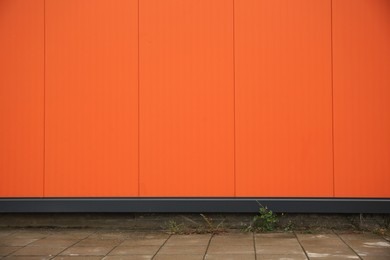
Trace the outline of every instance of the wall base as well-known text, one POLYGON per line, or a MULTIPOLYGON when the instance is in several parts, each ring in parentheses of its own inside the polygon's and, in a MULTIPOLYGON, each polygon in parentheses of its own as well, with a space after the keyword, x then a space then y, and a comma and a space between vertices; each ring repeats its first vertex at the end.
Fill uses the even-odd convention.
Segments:
POLYGON ((266 206, 275 212, 294 213, 374 213, 378 214, 385 213, 390 213, 390 199, 342 198, 2 198, 0 201, 0 213, 97 213, 110 212, 121 213, 144 213, 148 212, 163 213, 172 213, 176 212, 187 213, 205 212, 224 213, 251 213, 258 212, 260 205, 266 206))

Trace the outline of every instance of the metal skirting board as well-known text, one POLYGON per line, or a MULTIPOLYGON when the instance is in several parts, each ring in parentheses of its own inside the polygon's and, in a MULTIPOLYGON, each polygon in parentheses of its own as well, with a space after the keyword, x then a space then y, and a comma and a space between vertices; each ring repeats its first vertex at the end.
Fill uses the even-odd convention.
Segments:
POLYGON ((162 213, 197 213, 201 212, 214 213, 251 213, 258 212, 260 205, 267 207, 275 212, 294 213, 373 213, 378 214, 382 213, 386 214, 390 213, 390 198, 380 199, 354 198, 0 198, 0 213, 91 213, 145 213, 149 212, 162 213))

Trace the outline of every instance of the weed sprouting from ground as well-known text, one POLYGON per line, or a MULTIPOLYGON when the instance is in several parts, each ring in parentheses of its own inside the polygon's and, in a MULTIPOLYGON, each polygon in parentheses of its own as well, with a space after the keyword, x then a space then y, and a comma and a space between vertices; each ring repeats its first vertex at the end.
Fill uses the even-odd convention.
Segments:
POLYGON ((223 233, 225 231, 223 227, 223 224, 224 220, 223 220, 219 223, 216 225, 214 224, 212 219, 208 217, 203 214, 201 214, 199 215, 203 218, 207 225, 206 229, 204 230, 206 234, 207 233, 213 233, 211 234, 223 233))
POLYGON ((259 213, 258 215, 254 216, 254 217, 251 224, 246 229, 246 231, 251 232, 257 232, 259 231, 264 232, 271 231, 275 230, 278 219, 276 215, 270 210, 265 206, 265 207, 260 204, 259 213))
POLYGON ((177 222, 173 220, 168 220, 170 221, 166 222, 163 228, 165 229, 167 233, 172 234, 180 234, 181 232, 181 228, 182 224, 177 224, 177 222))

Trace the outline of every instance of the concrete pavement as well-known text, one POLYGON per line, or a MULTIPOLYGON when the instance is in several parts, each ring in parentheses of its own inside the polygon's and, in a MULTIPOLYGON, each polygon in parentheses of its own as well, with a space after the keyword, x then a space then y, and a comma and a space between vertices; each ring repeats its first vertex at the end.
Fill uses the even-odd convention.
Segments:
POLYGON ((279 233, 249 233, 231 232, 215 235, 207 234, 171 235, 160 232, 143 232, 135 231, 98 229, 0 229, 0 258, 9 259, 108 259, 122 259, 189 260, 207 259, 212 260, 224 260, 235 259, 239 260, 276 259, 290 260, 311 259, 343 259, 390 260, 390 245, 389 238, 376 235, 371 233, 331 232, 315 234, 306 234, 293 232, 279 233))

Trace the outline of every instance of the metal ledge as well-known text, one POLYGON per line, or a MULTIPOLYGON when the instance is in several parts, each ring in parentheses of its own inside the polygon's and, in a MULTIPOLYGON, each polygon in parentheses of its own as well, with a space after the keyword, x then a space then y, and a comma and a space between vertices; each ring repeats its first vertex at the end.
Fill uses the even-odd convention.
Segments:
POLYGON ((176 212, 187 213, 207 212, 210 213, 253 213, 258 211, 260 204, 267 207, 275 212, 294 213, 367 213, 386 214, 390 213, 390 199, 386 198, 377 198, 373 199, 361 198, 226 198, 194 198, 189 198, 0 198, 0 213, 115 213, 144 213, 148 212, 163 213, 172 213, 176 212))

